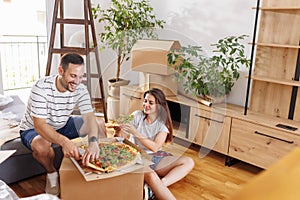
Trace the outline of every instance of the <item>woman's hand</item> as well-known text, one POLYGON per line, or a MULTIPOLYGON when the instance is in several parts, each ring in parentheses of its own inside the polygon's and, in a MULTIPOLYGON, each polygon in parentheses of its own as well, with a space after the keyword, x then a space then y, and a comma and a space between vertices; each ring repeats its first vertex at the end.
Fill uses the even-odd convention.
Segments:
POLYGON ((122 131, 128 134, 131 134, 137 137, 141 137, 141 135, 137 130, 134 125, 130 124, 122 124, 120 127, 122 131))
POLYGON ((114 137, 119 137, 126 138, 127 137, 127 133, 126 133, 122 130, 120 126, 116 126, 115 128, 114 126, 114 132, 115 130, 114 137))

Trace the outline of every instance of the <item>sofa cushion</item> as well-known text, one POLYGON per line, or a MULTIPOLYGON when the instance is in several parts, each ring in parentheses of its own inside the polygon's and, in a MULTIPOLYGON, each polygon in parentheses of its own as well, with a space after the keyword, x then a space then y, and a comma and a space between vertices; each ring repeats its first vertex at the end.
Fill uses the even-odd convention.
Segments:
MULTIPOLYGON (((33 152, 30 150, 22 143, 21 138, 17 138, 12 140, 11 140, 3 144, 0 149, 3 150, 16 150, 16 151, 13 155, 13 156, 25 154, 30 154, 33 152)), ((55 148, 59 148, 59 145, 56 144, 52 144, 52 147, 55 148)))
POLYGON ((25 154, 31 153, 32 151, 30 150, 22 143, 21 138, 16 138, 18 139, 14 139, 5 143, 1 146, 1 150, 14 150, 15 148, 16 152, 13 155, 13 156, 25 154))

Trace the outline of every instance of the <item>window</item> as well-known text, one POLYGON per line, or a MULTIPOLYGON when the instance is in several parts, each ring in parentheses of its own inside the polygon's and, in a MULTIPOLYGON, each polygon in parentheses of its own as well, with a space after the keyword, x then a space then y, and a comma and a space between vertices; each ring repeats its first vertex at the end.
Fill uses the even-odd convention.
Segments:
MULTIPOLYGON (((1 15, 0 22, 1 29, 0 34, 0 66, 2 77, 0 85, 2 84, 2 88, 6 93, 6 91, 24 88, 30 88, 37 79, 45 74, 45 70, 47 59, 47 44, 46 21, 46 0, 43 1, 39 0, 0 0, 0 11, 1 15)), ((0 94, 1 92, 1 86, 0 88, 0 94)))

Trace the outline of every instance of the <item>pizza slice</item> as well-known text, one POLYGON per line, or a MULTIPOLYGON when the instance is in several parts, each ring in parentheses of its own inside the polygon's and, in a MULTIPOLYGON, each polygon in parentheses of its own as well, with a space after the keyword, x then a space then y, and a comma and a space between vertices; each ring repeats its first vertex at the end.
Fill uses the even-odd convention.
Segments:
POLYGON ((133 119, 134 121, 134 115, 132 114, 130 115, 120 116, 116 121, 121 124, 125 124, 130 123, 133 119))
POLYGON ((127 124, 131 122, 134 118, 134 115, 124 115, 126 116, 121 116, 116 120, 114 122, 114 120, 107 123, 105 123, 105 126, 108 128, 116 128, 120 126, 122 124, 127 124))
POLYGON ((98 161, 95 162, 92 162, 88 163, 87 167, 89 167, 100 172, 105 173, 109 173, 116 170, 118 169, 111 166, 104 168, 103 168, 96 164, 98 161))
POLYGON ((102 168, 97 166, 98 165, 91 163, 93 162, 89 162, 87 166, 88 167, 89 167, 96 170, 101 172, 105 172, 105 169, 102 168))
POLYGON ((110 128, 116 128, 120 126, 121 125, 115 122, 107 122, 109 123, 105 123, 105 127, 110 128))

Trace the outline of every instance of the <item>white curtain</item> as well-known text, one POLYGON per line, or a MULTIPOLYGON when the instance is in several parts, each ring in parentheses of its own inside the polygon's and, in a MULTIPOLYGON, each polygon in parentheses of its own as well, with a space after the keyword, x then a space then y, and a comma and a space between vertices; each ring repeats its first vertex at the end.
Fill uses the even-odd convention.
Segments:
POLYGON ((2 72, 1 61, 1 53, 0 56, 0 79, 1 77, 0 86, 0 94, 3 94, 3 85, 2 80, 3 80, 2 76, 2 72))

